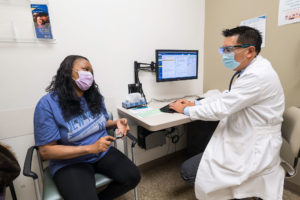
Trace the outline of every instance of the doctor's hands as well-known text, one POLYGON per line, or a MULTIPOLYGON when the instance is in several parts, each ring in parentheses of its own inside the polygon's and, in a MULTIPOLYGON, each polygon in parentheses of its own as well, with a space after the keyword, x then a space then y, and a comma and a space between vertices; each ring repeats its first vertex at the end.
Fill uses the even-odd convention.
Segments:
POLYGON ((182 104, 186 106, 195 106, 195 103, 187 100, 185 99, 178 99, 180 100, 176 100, 178 101, 182 104))
POLYGON ((169 107, 169 108, 174 110, 179 113, 184 113, 184 108, 188 106, 195 106, 195 103, 192 102, 185 99, 181 99, 177 100, 177 101, 170 104, 169 107))

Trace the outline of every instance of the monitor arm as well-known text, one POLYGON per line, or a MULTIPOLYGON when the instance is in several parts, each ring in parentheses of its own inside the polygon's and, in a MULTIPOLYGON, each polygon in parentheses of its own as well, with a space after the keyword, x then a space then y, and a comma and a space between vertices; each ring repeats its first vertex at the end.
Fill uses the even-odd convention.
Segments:
POLYGON ((140 82, 138 77, 138 73, 141 69, 142 70, 148 69, 149 72, 150 70, 154 72, 155 70, 155 63, 153 62, 149 63, 151 64, 147 63, 140 63, 136 61, 134 61, 134 76, 135 84, 139 84, 140 82))
POLYGON ((148 63, 140 63, 136 61, 134 61, 134 79, 135 83, 133 84, 128 84, 128 93, 133 93, 137 92, 141 94, 144 98, 147 104, 146 96, 145 95, 143 91, 141 82, 140 81, 138 76, 138 72, 141 70, 145 71, 149 71, 154 72, 155 70, 155 64, 154 62, 148 63))

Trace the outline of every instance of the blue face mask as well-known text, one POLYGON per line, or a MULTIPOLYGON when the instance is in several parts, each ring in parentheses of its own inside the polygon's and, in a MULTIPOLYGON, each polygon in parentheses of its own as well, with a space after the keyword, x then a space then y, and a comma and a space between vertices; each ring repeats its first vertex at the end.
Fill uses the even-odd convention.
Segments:
POLYGON ((236 55, 233 52, 231 53, 224 53, 222 57, 222 59, 224 66, 232 70, 233 70, 239 66, 240 64, 240 62, 235 61, 234 56, 236 55))

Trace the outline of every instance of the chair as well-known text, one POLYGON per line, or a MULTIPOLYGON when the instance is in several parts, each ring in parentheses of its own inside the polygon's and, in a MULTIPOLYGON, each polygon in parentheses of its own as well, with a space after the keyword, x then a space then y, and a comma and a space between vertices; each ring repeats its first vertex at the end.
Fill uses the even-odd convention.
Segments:
MULTIPOLYGON (((300 108, 295 107, 291 107, 287 109, 286 109, 283 115, 284 120, 282 124, 282 137, 286 140, 290 147, 292 151, 292 153, 294 157, 294 163, 292 167, 287 161, 286 161, 282 159, 281 161, 281 165, 284 169, 286 172, 285 178, 289 178, 293 177, 296 175, 296 171, 298 160, 300 156, 300 108)), ((260 200, 260 198, 254 197, 250 198, 247 198, 247 200, 260 200)))
POLYGON ((288 162, 282 160, 281 164, 284 169, 285 169, 286 173, 286 178, 290 178, 295 176, 297 171, 296 172, 298 161, 299 156, 300 158, 300 108, 294 106, 289 108, 284 112, 283 117, 284 120, 282 124, 282 135, 289 145, 292 152, 293 158, 294 156, 294 162, 292 167, 288 162))
MULTIPOLYGON (((27 176, 33 178, 36 194, 37 200, 63 200, 55 184, 50 175, 48 167, 44 167, 43 164, 44 164, 42 159, 41 159, 39 151, 38 146, 31 146, 27 151, 23 171, 24 176, 27 176), (35 172, 31 171, 31 168, 33 153, 36 149, 39 166, 41 176, 43 184, 43 190, 41 195, 41 193, 38 176, 35 172)), ((109 183, 113 181, 109 178, 101 174, 97 173, 95 175, 95 181, 96 187, 97 189, 105 186, 109 184, 109 183)), ((137 141, 137 139, 128 132, 127 137, 132 140, 132 160, 135 164, 134 149, 135 145, 137 141)), ((109 130, 107 134, 114 136, 115 134, 113 130, 109 130)), ((137 193, 137 186, 134 190, 135 194, 135 199, 138 200, 137 193)), ((113 119, 112 113, 108 112, 109 116, 109 119, 113 119)))

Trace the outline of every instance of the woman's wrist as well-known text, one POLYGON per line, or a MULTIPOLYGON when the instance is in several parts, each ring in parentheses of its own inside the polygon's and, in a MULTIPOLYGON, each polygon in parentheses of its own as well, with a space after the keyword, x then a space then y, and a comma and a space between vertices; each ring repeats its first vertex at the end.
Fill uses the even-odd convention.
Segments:
POLYGON ((90 154, 94 153, 93 150, 92 145, 94 144, 83 146, 84 147, 84 151, 88 154, 90 154))
POLYGON ((108 120, 106 123, 106 128, 109 129, 113 129, 113 130, 117 128, 117 120, 112 121, 114 120, 108 120))
POLYGON ((117 127, 117 124, 119 120, 115 120, 113 124, 112 130, 113 129, 117 129, 118 125, 117 127))

